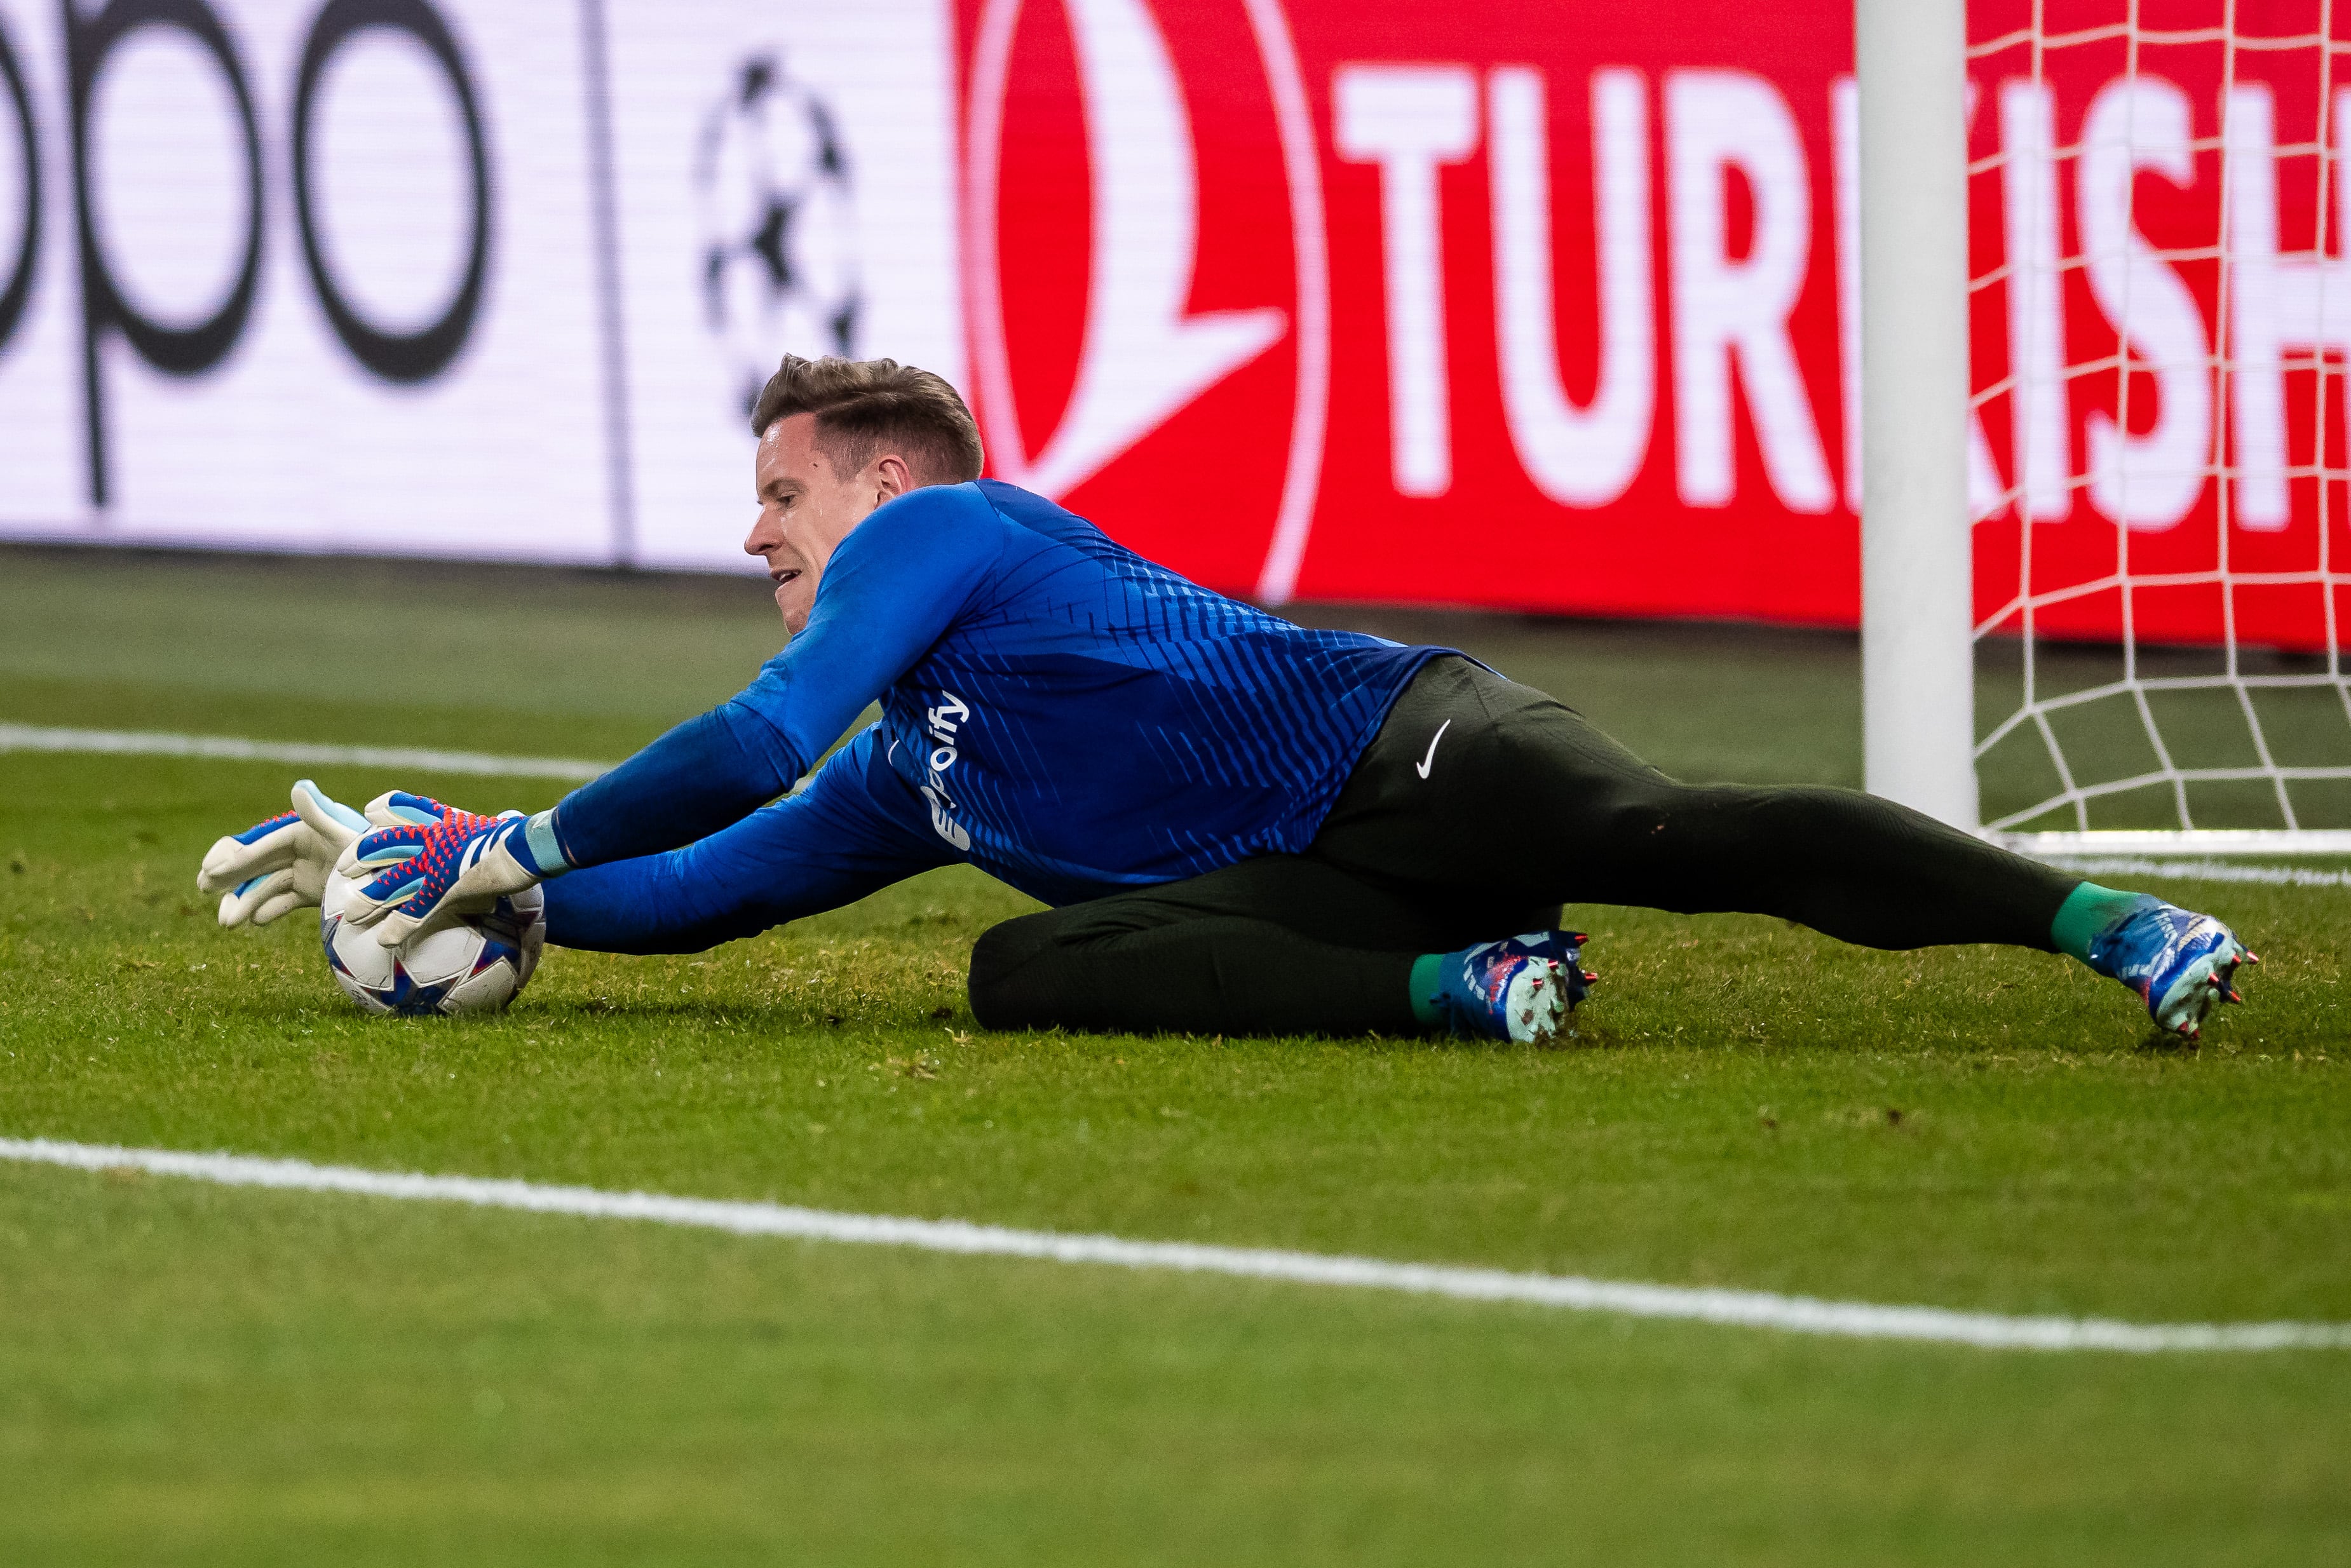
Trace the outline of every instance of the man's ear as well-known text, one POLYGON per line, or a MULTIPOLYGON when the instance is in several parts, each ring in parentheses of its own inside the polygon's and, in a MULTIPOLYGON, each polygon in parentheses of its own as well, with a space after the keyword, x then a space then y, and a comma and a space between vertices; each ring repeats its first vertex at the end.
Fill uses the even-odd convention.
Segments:
POLYGON ((885 454, 872 464, 872 475, 874 485, 883 500, 893 498, 917 486, 909 465, 904 458, 894 454, 885 454))

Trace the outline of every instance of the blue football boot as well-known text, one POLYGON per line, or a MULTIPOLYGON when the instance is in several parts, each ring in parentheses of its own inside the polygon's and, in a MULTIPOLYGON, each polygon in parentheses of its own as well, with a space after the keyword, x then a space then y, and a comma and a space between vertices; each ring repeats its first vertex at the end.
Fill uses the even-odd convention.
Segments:
POLYGON ((1598 977, 1581 968, 1581 945, 1588 939, 1582 934, 1553 930, 1483 943, 1443 956, 1438 993, 1428 1000, 1439 1010, 1452 1034, 1527 1042, 1546 1040, 1563 1028, 1572 1010, 1598 977))
POLYGON ((2216 1004, 2244 999, 2232 987, 2238 966, 2259 962, 2229 928, 2214 918, 2169 904, 2150 894, 2142 894, 2132 911, 2091 941, 2089 963, 2095 971, 2123 982, 2140 995, 2158 1027, 2192 1040, 2199 1038, 2202 1022, 2216 1004))

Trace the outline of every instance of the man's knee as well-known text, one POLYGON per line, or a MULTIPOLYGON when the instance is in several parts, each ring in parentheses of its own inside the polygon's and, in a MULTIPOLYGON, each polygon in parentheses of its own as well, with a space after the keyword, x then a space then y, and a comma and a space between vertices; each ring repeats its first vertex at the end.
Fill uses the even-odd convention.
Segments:
POLYGON ((1720 833, 1727 816, 1740 810, 1741 791, 1723 786, 1687 785, 1661 777, 1651 779, 1620 779, 1588 795, 1580 816, 1577 837, 1593 852, 1608 859, 1639 862, 1682 853, 1720 833))
POLYGON ((1613 823, 1615 846, 1655 872, 1711 882, 1724 876, 1808 873, 1834 862, 1840 852, 1854 850, 1857 836, 1901 815, 1901 809, 1857 791, 1824 786, 1676 785, 1652 794, 1619 815, 1613 823))
POLYGON ((1569 870, 1573 902, 1624 903, 1691 913, 1724 908, 1725 887, 1775 860, 1783 849, 1805 836, 1801 821, 1810 814, 1808 803, 1789 798, 1790 791, 1731 785, 1688 785, 1662 778, 1626 781, 1595 802, 1578 822, 1569 870))
POLYGON ((1038 960, 1055 944, 1053 912, 1049 911, 1004 921, 982 933, 973 949, 967 980, 967 994, 976 1019, 985 1028, 1005 1030, 1037 1027, 1038 999, 1034 974, 1038 960))
POLYGON ((1675 784, 1649 792, 1628 805, 1614 822, 1618 833, 1625 838, 1646 837, 1667 853, 1708 857, 1746 852, 1803 834, 1819 808, 1802 788, 1675 784))

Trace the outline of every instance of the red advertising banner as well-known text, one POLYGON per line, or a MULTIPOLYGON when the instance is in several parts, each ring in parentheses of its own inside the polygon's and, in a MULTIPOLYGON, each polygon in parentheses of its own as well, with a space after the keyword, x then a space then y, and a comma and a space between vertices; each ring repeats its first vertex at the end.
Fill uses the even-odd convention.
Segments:
MULTIPOLYGON (((1219 588, 1254 594, 1852 624, 1858 604, 1857 179, 1850 8, 1694 5, 1556 7, 1475 0, 1439 9, 1331 3, 960 0, 969 383, 998 473, 1059 495, 1134 546, 1219 588)), ((2320 371, 2351 339, 2351 276, 2333 290, 2321 7, 2239 5, 2234 45, 2218 9, 2121 5, 1979 4, 1970 145, 1977 423, 1970 440, 1980 614, 2018 625, 2028 601, 2043 633, 2242 641, 2324 646, 2343 515, 2340 390, 2320 371)))

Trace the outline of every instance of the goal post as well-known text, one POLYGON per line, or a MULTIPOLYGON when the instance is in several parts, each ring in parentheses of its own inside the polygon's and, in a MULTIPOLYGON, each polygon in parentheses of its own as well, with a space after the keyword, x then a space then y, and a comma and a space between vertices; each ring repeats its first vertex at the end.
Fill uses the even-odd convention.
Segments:
POLYGON ((2339 627, 2351 612, 2351 181, 2338 155, 2341 122, 2351 121, 2351 6, 2335 0, 2178 0, 2157 10, 2136 0, 1855 0, 1860 263, 1862 631, 1865 781, 1870 789, 2032 853, 2053 857, 2351 853, 2351 686, 2339 627))
POLYGON ((1971 544, 1966 492, 1966 443, 1970 395, 1967 218, 1967 0, 1856 0, 1855 33, 1859 137, 1862 377, 1862 638, 1865 787, 1963 829, 1980 826, 1975 765, 1971 544))

